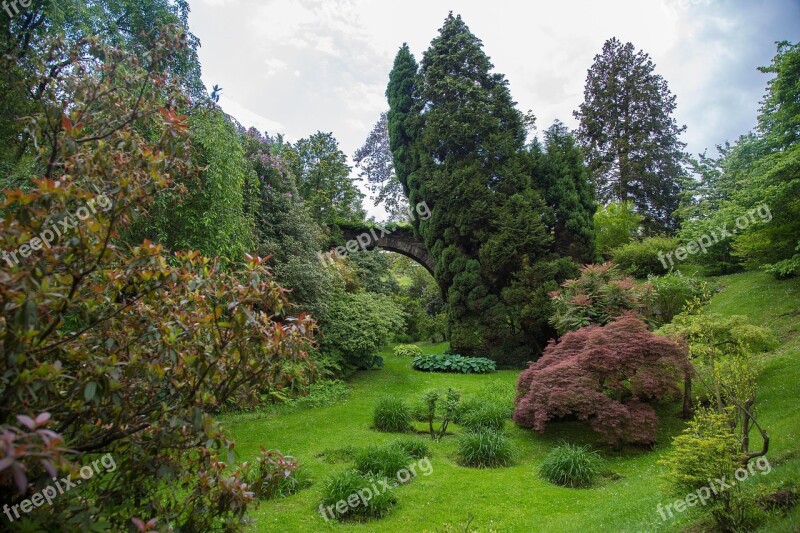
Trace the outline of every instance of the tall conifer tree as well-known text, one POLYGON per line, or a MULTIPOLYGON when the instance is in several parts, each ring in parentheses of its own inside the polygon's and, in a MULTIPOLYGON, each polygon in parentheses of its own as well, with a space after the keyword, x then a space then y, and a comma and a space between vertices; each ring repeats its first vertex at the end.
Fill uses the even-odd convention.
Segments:
POLYGON ((588 71, 584 94, 585 100, 574 114, 580 121, 578 137, 585 148, 588 166, 600 201, 604 203, 632 201, 651 231, 673 230, 677 225, 673 214, 678 207, 681 184, 685 174, 683 167, 685 144, 679 140, 679 135, 685 130, 685 126, 679 127, 672 115, 676 107, 676 100, 664 78, 654 72, 655 67, 648 55, 641 51, 637 52, 632 44, 613 38, 605 42, 602 52, 594 58, 594 63, 588 71))

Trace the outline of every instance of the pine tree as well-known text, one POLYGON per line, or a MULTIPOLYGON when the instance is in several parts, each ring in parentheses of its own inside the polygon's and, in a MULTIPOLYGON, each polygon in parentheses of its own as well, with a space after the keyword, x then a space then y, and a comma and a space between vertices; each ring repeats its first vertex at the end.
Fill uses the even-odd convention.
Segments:
POLYGON ((588 72, 584 93, 585 101, 574 114, 580 121, 578 137, 585 149, 591 177, 595 185, 599 200, 604 203, 631 201, 645 218, 645 225, 652 231, 673 230, 676 225, 673 213, 678 207, 680 184, 685 173, 682 166, 685 145, 678 139, 686 126, 679 127, 672 116, 676 106, 676 100, 663 77, 654 72, 655 67, 647 54, 636 50, 632 45, 613 38, 605 42, 602 53, 594 57, 594 63, 588 72))
POLYGON ((568 256, 580 263, 592 262, 595 258, 595 235, 593 217, 597 207, 592 186, 589 181, 588 172, 583 160, 583 154, 574 137, 562 122, 556 121, 544 134, 545 142, 543 148, 538 142, 534 142, 531 149, 534 183, 542 193, 547 205, 553 211, 549 226, 554 236, 554 251, 560 255, 568 256))
POLYGON ((394 132, 392 120, 401 115, 408 134, 400 152, 396 144, 392 146, 399 177, 407 184, 411 202, 426 200, 432 212, 430 219, 414 221, 436 262, 435 275, 448 301, 451 346, 460 353, 489 355, 502 362, 528 358, 522 332, 514 327, 514 311, 503 301, 502 292, 526 260, 535 262, 548 253, 550 242, 543 220, 545 207, 540 195, 532 186, 524 161, 525 129, 521 113, 515 108, 505 78, 491 71, 493 66, 482 49, 482 44, 461 19, 451 13, 424 55, 418 77, 411 78, 413 59, 405 46, 400 52, 390 79, 390 135, 394 132), (401 169, 404 155, 411 155, 412 172, 404 179, 401 169), (411 94, 400 91, 401 87, 409 88, 413 80, 414 90, 411 94))

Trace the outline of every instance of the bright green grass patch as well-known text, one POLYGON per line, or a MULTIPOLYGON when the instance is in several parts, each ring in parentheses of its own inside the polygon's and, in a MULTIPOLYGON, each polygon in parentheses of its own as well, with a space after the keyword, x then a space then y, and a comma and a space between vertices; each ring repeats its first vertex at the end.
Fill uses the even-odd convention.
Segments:
MULTIPOLYGON (((474 469, 458 465, 458 439, 448 436, 440 442, 429 442, 432 472, 392 491, 399 503, 384 518, 363 523, 326 522, 317 511, 327 477, 352 467, 352 449, 393 442, 399 437, 371 429, 373 409, 379 397, 390 395, 412 402, 428 389, 453 387, 462 391, 465 400, 486 390, 512 391, 519 372, 506 370, 484 375, 425 373, 411 371, 408 358, 394 357, 389 348, 381 354, 385 360, 384 369, 361 372, 348 382, 353 394, 339 403, 302 411, 293 411, 275 416, 256 413, 221 417, 242 461, 257 455, 261 445, 297 457, 313 485, 289 497, 263 502, 252 514, 254 532, 316 532, 320 531, 399 532, 442 531, 444 524, 465 524, 472 515, 471 528, 504 532, 682 531, 701 516, 696 508, 663 522, 656 508, 676 500, 665 493, 658 459, 669 446, 670 439, 684 428, 678 403, 657 406, 660 422, 657 444, 653 450, 631 449, 620 452, 604 449, 604 469, 618 474, 618 480, 601 476, 592 487, 578 491, 553 485, 539 476, 539 468, 548 453, 563 441, 597 447, 595 438, 582 422, 554 423, 544 435, 519 428, 507 421, 505 431, 517 451, 514 464, 502 469, 474 469)), ((709 310, 724 315, 744 314, 755 324, 770 326, 783 344, 765 356, 765 366, 759 378, 759 418, 772 438, 770 456, 773 472, 747 481, 769 487, 800 480, 800 401, 800 280, 775 281, 767 273, 746 273, 712 279, 725 288, 710 301, 709 310)), ((792 531, 791 519, 775 515, 764 524, 763 531, 792 531)), ((448 345, 421 345, 425 353, 442 353, 448 345)), ((800 523, 800 509, 793 510, 794 524, 800 523)), ((465 432, 463 427, 450 425, 454 434, 465 432)))

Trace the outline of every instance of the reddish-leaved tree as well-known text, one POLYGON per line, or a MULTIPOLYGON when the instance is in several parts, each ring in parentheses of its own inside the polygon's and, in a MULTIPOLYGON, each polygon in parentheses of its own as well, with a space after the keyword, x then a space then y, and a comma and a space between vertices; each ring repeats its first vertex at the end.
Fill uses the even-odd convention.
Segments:
POLYGON ((648 444, 654 442, 658 423, 655 411, 648 403, 681 395, 677 384, 688 370, 687 351, 684 347, 665 337, 658 336, 649 331, 645 323, 635 317, 627 316, 603 326, 589 326, 563 336, 559 342, 551 341, 541 358, 522 372, 517 386, 518 394, 513 420, 522 426, 544 431, 549 421, 572 417, 589 422, 591 428, 602 435, 604 441, 616 445, 627 444, 648 444))

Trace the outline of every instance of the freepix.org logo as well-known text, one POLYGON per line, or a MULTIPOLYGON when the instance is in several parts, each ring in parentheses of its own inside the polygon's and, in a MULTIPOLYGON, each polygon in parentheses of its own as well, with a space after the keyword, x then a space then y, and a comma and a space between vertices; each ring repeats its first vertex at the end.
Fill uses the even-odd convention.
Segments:
POLYGON ((20 264, 20 258, 26 259, 34 252, 40 250, 44 247, 48 249, 71 230, 77 227, 80 222, 97 213, 97 208, 107 212, 113 205, 112 200, 102 192, 83 206, 77 209, 74 213, 68 214, 60 219, 45 226, 39 234, 20 246, 16 249, 2 252, 2 256, 9 266, 14 266, 20 264))

